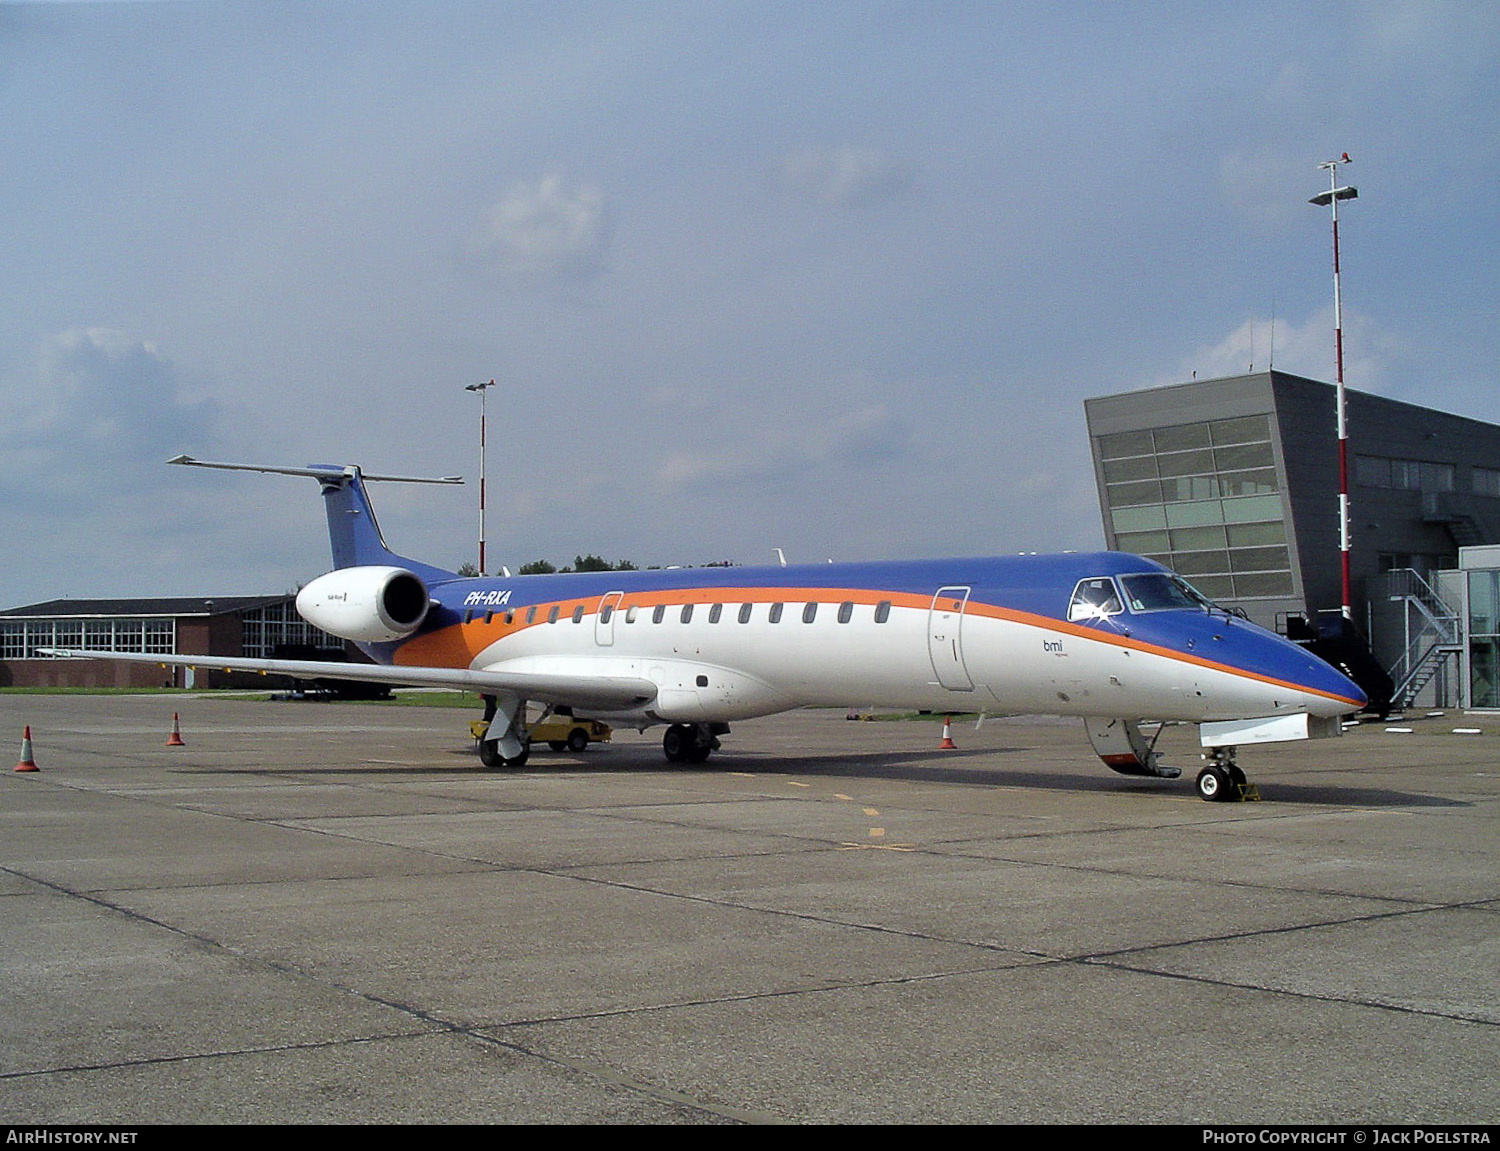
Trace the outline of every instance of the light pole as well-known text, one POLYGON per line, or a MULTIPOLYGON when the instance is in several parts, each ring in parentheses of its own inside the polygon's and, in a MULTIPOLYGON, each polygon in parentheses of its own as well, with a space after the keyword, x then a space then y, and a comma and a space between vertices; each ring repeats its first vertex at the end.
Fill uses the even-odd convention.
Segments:
POLYGON ((1311 204, 1331 207, 1332 229, 1337 427, 1339 487, 1339 523, 1342 613, 1346 619, 1352 619, 1350 565, 1350 523, 1347 454, 1347 421, 1343 358, 1338 219, 1338 201, 1357 198, 1358 192, 1354 186, 1337 186, 1338 166, 1350 162, 1349 154, 1343 153, 1340 158, 1318 164, 1330 174, 1330 189, 1310 199, 1311 204))
POLYGON ((478 574, 482 576, 486 575, 485 537, 485 452, 486 430, 486 391, 495 385, 495 379, 489 381, 465 385, 465 391, 478 392, 481 402, 480 437, 478 567, 478 574))

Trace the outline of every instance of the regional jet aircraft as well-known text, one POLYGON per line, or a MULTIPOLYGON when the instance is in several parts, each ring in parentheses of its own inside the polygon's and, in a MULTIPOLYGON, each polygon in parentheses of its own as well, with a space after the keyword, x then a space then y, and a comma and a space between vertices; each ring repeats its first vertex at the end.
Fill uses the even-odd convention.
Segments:
POLYGON ((1082 716, 1092 745, 1106 765, 1124 774, 1176 779, 1181 770, 1161 764, 1143 721, 1196 722, 1209 759, 1195 783, 1204 800, 1240 798, 1246 778, 1235 761, 1236 745, 1339 734, 1341 717, 1366 703, 1357 685, 1306 650, 1213 604, 1171 571, 1150 560, 1118 552, 751 568, 713 568, 466 578, 389 551, 365 495, 365 480, 416 478, 366 475, 356 466, 265 467, 211 463, 182 456, 171 463, 312 477, 322 486, 335 569, 307 584, 296 597, 299 614, 323 630, 356 643, 376 664, 84 652, 69 655, 474 690, 494 699, 493 716, 479 746, 487 767, 520 767, 528 757, 527 702, 637 728, 664 725, 663 752, 673 763, 702 763, 717 749, 731 722, 811 705, 867 704, 941 712, 1040 713, 1082 716))

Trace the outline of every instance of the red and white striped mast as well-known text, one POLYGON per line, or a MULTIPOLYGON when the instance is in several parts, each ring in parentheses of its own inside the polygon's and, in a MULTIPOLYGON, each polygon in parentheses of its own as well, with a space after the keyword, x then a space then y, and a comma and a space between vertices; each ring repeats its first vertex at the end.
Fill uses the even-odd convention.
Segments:
POLYGON ((465 386, 465 390, 478 393, 481 400, 479 476, 479 522, 478 545, 478 574, 482 576, 486 575, 485 537, 485 470, 486 422, 486 391, 495 385, 495 379, 465 386))
POLYGON ((1311 204, 1331 207, 1332 231, 1337 428, 1339 488, 1339 524, 1342 612, 1345 619, 1352 619, 1350 560, 1351 541, 1347 443, 1348 437, 1343 358, 1338 217, 1338 201, 1357 198, 1357 187, 1338 185, 1338 167, 1351 162, 1348 153, 1343 153, 1339 158, 1318 164, 1330 174, 1330 189, 1310 199, 1311 204))

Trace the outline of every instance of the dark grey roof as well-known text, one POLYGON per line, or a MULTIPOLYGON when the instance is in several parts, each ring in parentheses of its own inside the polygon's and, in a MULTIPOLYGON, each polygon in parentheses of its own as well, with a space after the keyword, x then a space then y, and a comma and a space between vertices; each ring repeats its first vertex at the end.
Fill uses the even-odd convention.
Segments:
POLYGON ((126 617, 199 616, 231 614, 285 601, 291 598, 290 593, 285 595, 87 599, 59 599, 23 606, 0 612, 0 617, 126 617))

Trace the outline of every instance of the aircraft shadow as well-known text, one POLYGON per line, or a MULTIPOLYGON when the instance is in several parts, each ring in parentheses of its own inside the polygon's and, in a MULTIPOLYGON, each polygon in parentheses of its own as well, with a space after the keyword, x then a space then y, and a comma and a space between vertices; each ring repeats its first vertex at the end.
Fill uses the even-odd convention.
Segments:
MULTIPOLYGON (((1158 780, 1116 775, 1101 766, 1098 772, 1039 771, 1021 766, 981 766, 973 762, 1001 755, 1023 755, 1036 751, 1028 747, 962 749, 942 752, 912 751, 856 752, 821 755, 770 755, 721 753, 706 765, 668 765, 654 749, 620 749, 624 754, 605 753, 602 749, 579 753, 534 752, 525 767, 515 771, 482 768, 473 749, 454 747, 445 753, 464 765, 347 764, 265 768, 179 768, 172 774, 271 777, 348 776, 352 771, 368 778, 411 778, 457 773, 501 780, 508 775, 559 772, 599 775, 691 774, 716 775, 727 773, 815 776, 830 779, 890 780, 995 788, 1004 787, 1057 792, 1093 792, 1150 795, 1192 794, 1194 772, 1187 767, 1178 780, 1158 780)), ((1314 806, 1383 807, 1470 807, 1471 802, 1387 788, 1257 781, 1252 768, 1249 774, 1261 791, 1262 802, 1314 806)))

